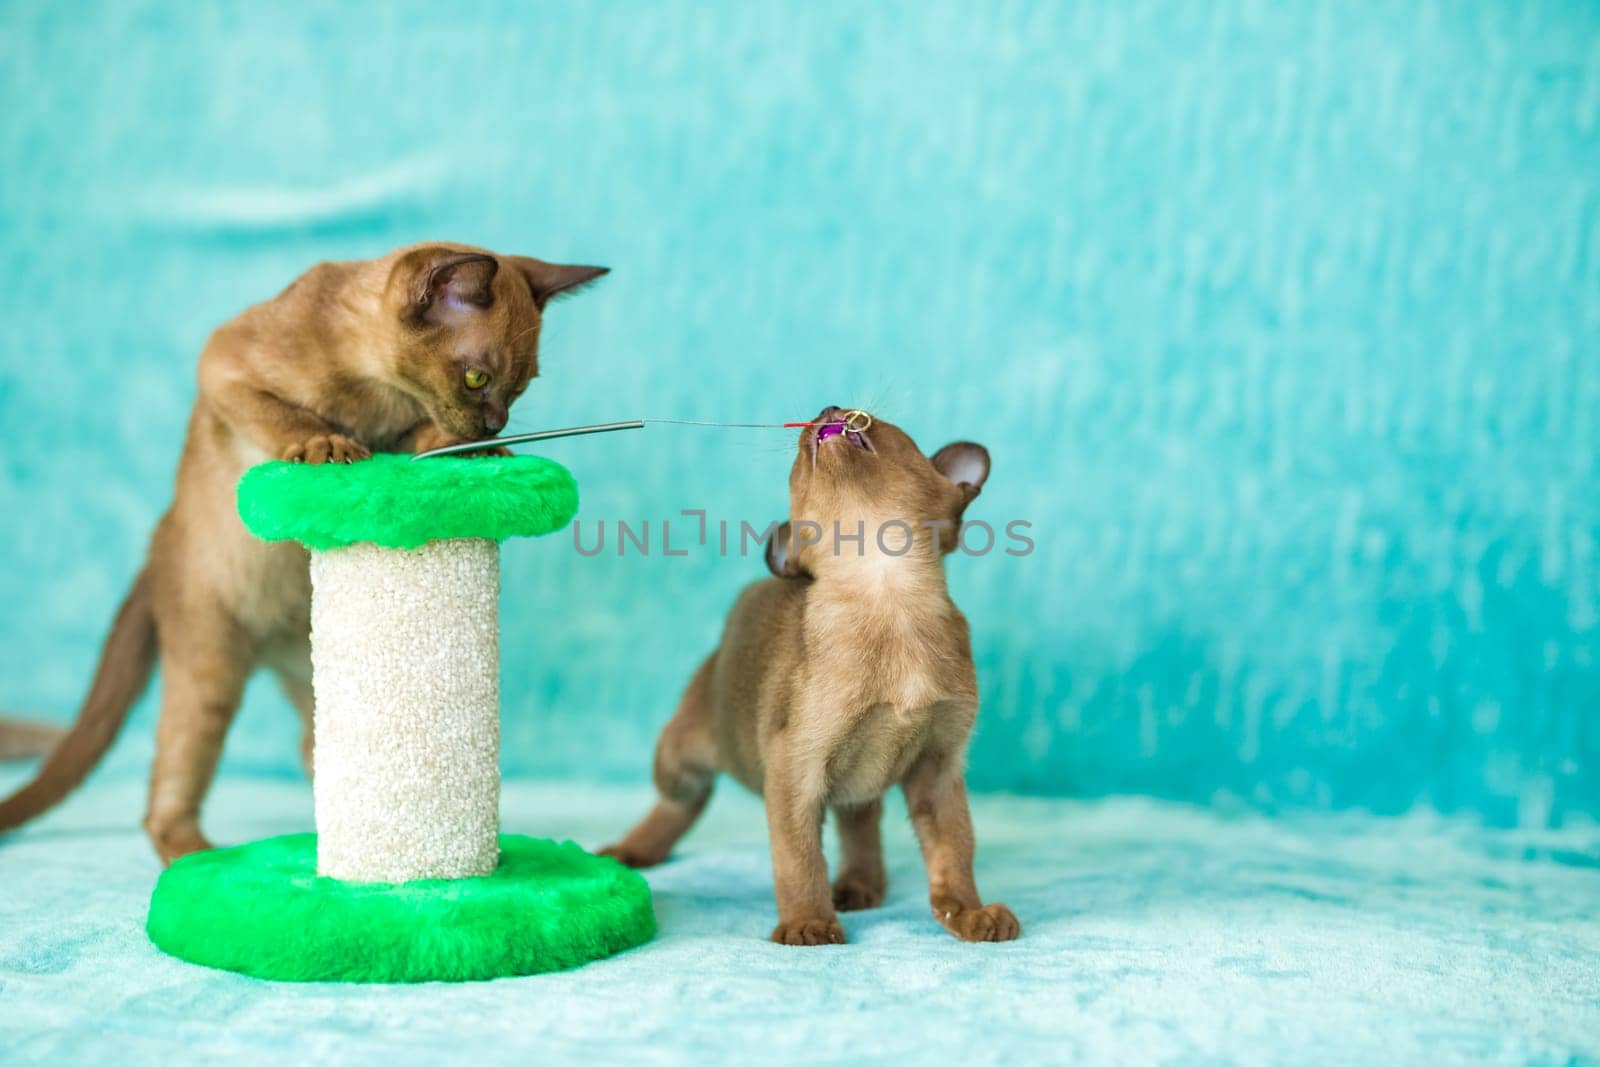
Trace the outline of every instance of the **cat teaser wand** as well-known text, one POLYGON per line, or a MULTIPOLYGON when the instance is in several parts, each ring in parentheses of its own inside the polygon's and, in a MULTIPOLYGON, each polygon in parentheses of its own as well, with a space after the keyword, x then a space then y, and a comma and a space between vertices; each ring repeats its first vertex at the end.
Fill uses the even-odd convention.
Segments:
POLYGON ((732 423, 708 421, 658 418, 632 420, 518 434, 445 446, 414 454, 413 460, 471 452, 543 440, 628 430, 641 430, 649 423, 730 428, 801 428, 819 425, 835 425, 853 433, 865 432, 873 421, 868 413, 858 410, 845 411, 841 420, 776 423, 732 423))

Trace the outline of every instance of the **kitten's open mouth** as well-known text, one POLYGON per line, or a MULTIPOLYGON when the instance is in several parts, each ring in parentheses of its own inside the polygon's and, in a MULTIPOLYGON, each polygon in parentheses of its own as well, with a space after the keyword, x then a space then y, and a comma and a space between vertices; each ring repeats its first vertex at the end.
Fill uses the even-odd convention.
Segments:
POLYGON ((803 423, 786 423, 785 426, 803 426, 807 429, 801 434, 800 445, 803 454, 808 443, 814 468, 821 445, 825 442, 837 438, 857 449, 870 453, 876 451, 866 433, 871 428, 872 420, 870 414, 857 409, 844 409, 829 404, 814 419, 803 423))
POLYGON ((873 451, 870 442, 863 433, 848 429, 845 421, 841 420, 836 422, 825 422, 815 427, 812 445, 813 459, 824 442, 837 438, 865 451, 873 451))
POLYGON ((841 437, 858 447, 867 447, 864 436, 853 430, 847 429, 844 421, 823 424, 817 430, 817 441, 819 445, 824 441, 833 437, 841 437))

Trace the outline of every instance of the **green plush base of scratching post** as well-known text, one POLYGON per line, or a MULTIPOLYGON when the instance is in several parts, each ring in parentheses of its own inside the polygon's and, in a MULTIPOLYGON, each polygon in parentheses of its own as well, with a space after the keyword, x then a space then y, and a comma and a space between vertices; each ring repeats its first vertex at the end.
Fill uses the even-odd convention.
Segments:
POLYGON ((162 874, 152 898, 147 925, 149 937, 161 950, 187 961, 262 978, 293 981, 400 982, 479 980, 565 969, 637 946, 653 936, 656 921, 644 878, 612 860, 591 855, 575 844, 501 834, 499 867, 486 877, 391 884, 345 882, 316 876, 316 834, 296 834, 186 856, 162 874))
POLYGON ((417 461, 406 455, 380 453, 352 464, 263 463, 248 470, 237 485, 237 504, 243 523, 256 536, 269 541, 295 540, 312 549, 332 549, 362 542, 409 550, 431 541, 461 538, 505 539, 546 534, 564 527, 576 513, 579 498, 575 481, 566 467, 538 456, 440 457, 417 461))

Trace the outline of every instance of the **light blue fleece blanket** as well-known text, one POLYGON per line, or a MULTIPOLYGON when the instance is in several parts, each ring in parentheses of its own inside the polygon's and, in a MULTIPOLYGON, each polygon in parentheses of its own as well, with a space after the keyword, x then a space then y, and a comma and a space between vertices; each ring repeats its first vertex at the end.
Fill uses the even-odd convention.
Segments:
MULTIPOLYGON (((91 786, 48 819, 0 843, 0 1063, 13 1064, 228 1062, 402 1063, 1031 1062, 1592 1062, 1600 1058, 1600 830, 1495 831, 1422 813, 1393 820, 1354 815, 1268 819, 1141 799, 1081 801, 983 797, 974 800, 983 893, 1011 904, 1025 924, 1022 940, 1006 945, 961 945, 932 922, 913 839, 898 806, 886 820, 892 886, 886 907, 845 917, 849 946, 790 950, 763 940, 774 919, 764 825, 757 802, 726 788, 674 860, 650 873, 661 928, 657 939, 636 951, 568 973, 474 984, 401 987, 271 984, 192 966, 159 954, 143 936, 144 905, 158 868, 138 828, 142 789, 133 778, 91 786)), ((623 828, 649 801, 643 790, 518 780, 505 789, 506 828, 599 844, 623 828)), ((214 790, 208 828, 231 843, 310 826, 310 789, 296 783, 229 777, 214 790)), ((4 770, 0 788, 13 786, 21 771, 4 770)))

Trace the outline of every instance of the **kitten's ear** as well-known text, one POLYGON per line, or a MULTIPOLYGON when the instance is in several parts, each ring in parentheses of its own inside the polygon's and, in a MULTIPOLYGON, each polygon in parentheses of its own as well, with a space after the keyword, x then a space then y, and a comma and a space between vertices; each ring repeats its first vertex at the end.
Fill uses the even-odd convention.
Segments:
POLYGON ((483 253, 461 253, 443 249, 420 249, 407 254, 394 268, 406 301, 402 316, 414 325, 451 324, 491 306, 493 299, 492 282, 500 265, 494 257, 483 253))
POLYGON ((511 256, 507 258, 525 277, 537 305, 542 308, 552 299, 560 294, 570 293, 608 273, 609 267, 553 264, 529 257, 511 256))
POLYGON ((979 494, 990 473, 990 457, 986 448, 976 443, 960 441, 946 445, 931 457, 932 465, 963 493, 962 510, 979 494))
POLYGON ((798 549, 793 543, 793 533, 791 523, 786 521, 777 528, 768 540, 765 558, 769 571, 776 577, 790 579, 805 577, 806 573, 798 561, 798 549))

